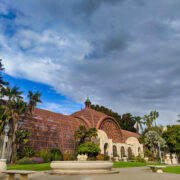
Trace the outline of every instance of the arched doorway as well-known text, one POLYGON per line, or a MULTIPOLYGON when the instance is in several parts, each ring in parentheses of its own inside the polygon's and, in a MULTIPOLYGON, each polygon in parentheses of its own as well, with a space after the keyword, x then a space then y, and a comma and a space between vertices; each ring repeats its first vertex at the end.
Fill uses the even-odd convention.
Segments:
POLYGON ((121 154, 121 157, 124 157, 125 155, 125 148, 122 146, 120 150, 121 154))
POLYGON ((114 144, 113 146, 113 156, 116 156, 117 154, 117 148, 114 144))
POLYGON ((128 158, 131 159, 133 155, 131 147, 128 147, 128 158))
POLYGON ((108 155, 108 143, 105 143, 104 146, 104 154, 108 155))

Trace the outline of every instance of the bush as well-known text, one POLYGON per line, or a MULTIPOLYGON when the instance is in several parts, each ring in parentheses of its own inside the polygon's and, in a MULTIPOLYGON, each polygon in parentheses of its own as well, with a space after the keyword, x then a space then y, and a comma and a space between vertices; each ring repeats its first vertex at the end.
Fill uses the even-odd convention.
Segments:
POLYGON ((89 158, 90 157, 96 157, 100 152, 99 144, 94 144, 91 142, 86 142, 86 143, 79 145, 78 150, 78 154, 87 154, 89 158))
POLYGON ((51 156, 51 161, 63 160, 62 159, 62 154, 60 150, 56 148, 54 148, 50 150, 51 156))
POLYGON ((36 153, 34 149, 32 148, 27 147, 23 148, 22 152, 20 154, 21 157, 31 157, 35 156, 36 153))
POLYGON ((46 163, 45 162, 41 157, 34 157, 32 158, 31 159, 36 162, 36 164, 46 163))
POLYGON ((18 164, 35 164, 37 163, 33 160, 29 158, 22 158, 24 159, 20 159, 18 162, 18 164))
POLYGON ((71 160, 75 160, 76 159, 75 154, 71 154, 65 153, 63 155, 63 160, 66 161, 71 160))
POLYGON ((98 160, 104 160, 104 156, 101 154, 99 155, 97 155, 96 158, 98 160))
POLYGON ((50 162, 51 160, 51 152, 47 150, 41 150, 39 155, 40 155, 41 158, 46 162, 50 162))
POLYGON ((29 158, 25 157, 25 158, 19 160, 18 163, 19 164, 38 164, 46 162, 42 159, 43 158, 37 157, 29 158))
POLYGON ((107 155, 105 154, 101 154, 95 157, 97 158, 95 159, 99 160, 103 160, 107 161, 111 158, 107 155))
POLYGON ((91 161, 96 161, 97 160, 96 157, 89 157, 88 160, 91 161))
POLYGON ((139 156, 134 159, 138 162, 146 163, 144 162, 146 162, 145 159, 139 156))
POLYGON ((153 157, 153 153, 151 151, 147 150, 144 151, 144 156, 147 157, 153 157))

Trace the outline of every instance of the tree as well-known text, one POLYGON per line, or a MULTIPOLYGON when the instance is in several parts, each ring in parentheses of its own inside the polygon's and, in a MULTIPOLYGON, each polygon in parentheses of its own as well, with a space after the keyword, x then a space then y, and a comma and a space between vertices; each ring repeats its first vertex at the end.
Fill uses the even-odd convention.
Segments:
POLYGON ((32 91, 28 91, 28 96, 27 96, 29 99, 28 108, 29 106, 29 111, 32 115, 35 105, 36 107, 37 103, 41 103, 43 101, 40 100, 41 94, 41 92, 40 94, 37 90, 37 92, 33 94, 33 92, 32 91))
POLYGON ((164 139, 165 139, 169 149, 171 153, 177 153, 180 157, 180 125, 174 125, 172 126, 167 126, 167 131, 163 132, 163 135, 162 135, 164 139))
POLYGON ((0 59, 0 87, 3 87, 4 85, 8 85, 8 82, 6 82, 3 80, 2 73, 4 70, 4 68, 2 64, 2 59, 0 59))
POLYGON ((92 128, 86 129, 86 127, 82 125, 80 125, 78 130, 75 131, 74 136, 75 139, 78 143, 78 145, 82 144, 86 142, 92 141, 92 138, 96 138, 97 136, 97 130, 94 128, 92 128))
POLYGON ((144 137, 145 142, 145 146, 153 153, 155 154, 153 155, 156 155, 158 151, 158 143, 160 143, 161 148, 165 148, 167 147, 166 142, 156 131, 148 131, 145 135, 145 139, 144 137))
POLYGON ((121 120, 121 128, 125 130, 131 131, 132 132, 136 132, 136 128, 134 127, 136 123, 136 122, 134 118, 131 113, 125 113, 127 114, 123 114, 121 120))
POLYGON ((133 116, 131 115, 133 114, 127 113, 122 115, 122 118, 118 113, 114 112, 110 109, 107 108, 103 106, 95 105, 91 105, 91 108, 95 110, 103 113, 114 118, 118 123, 119 125, 122 129, 134 132, 136 132, 136 128, 134 128, 134 126, 136 122, 133 116))
POLYGON ((139 132, 140 127, 141 129, 142 130, 143 130, 143 126, 141 126, 145 123, 141 120, 143 119, 139 116, 135 116, 134 119, 136 122, 136 130, 138 134, 139 132))
POLYGON ((155 109, 155 111, 151 111, 150 114, 150 116, 155 123, 155 127, 156 125, 157 127, 156 120, 159 116, 159 111, 158 113, 155 109))

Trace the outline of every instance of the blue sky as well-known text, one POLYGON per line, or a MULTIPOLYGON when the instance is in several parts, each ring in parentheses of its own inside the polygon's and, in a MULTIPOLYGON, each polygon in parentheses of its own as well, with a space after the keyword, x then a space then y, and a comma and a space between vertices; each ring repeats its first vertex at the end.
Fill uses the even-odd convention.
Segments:
POLYGON ((44 84, 38 83, 24 79, 20 78, 14 78, 11 76, 4 74, 4 76, 3 76, 5 81, 10 83, 10 86, 18 86, 20 91, 23 91, 23 95, 25 100, 27 100, 27 97, 26 97, 29 90, 33 91, 34 93, 38 91, 43 95, 41 95, 42 105, 40 102, 37 107, 44 109, 50 110, 51 111, 60 113, 65 114, 70 114, 74 112, 79 110, 85 106, 81 104, 73 101, 64 96, 59 93, 55 93, 57 92, 50 86, 44 84))
POLYGON ((179 51, 180 43, 180 0, 153 0, 149 1, 145 0, 70 0, 0 0, 0 59, 2 59, 5 69, 5 78, 13 84, 20 86, 26 93, 29 90, 39 90, 42 94, 43 103, 39 107, 62 113, 69 114, 84 107, 83 103, 88 96, 91 100, 93 104, 100 104, 112 109, 120 114, 128 112, 133 114, 142 116, 149 113, 152 109, 160 112, 159 124, 175 124, 178 118, 180 102, 180 55, 179 51))

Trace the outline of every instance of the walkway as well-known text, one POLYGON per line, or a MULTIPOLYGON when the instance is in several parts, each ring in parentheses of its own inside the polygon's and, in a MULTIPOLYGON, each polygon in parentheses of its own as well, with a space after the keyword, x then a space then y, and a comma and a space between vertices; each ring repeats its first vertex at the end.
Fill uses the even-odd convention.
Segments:
POLYGON ((84 176, 86 175, 72 176, 57 176, 44 174, 43 172, 39 172, 35 174, 28 176, 30 177, 29 180, 176 180, 180 179, 180 175, 179 174, 163 173, 164 174, 153 173, 147 170, 147 167, 136 167, 134 168, 123 168, 117 169, 121 172, 118 174, 100 175, 92 175, 84 176))

